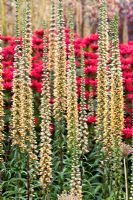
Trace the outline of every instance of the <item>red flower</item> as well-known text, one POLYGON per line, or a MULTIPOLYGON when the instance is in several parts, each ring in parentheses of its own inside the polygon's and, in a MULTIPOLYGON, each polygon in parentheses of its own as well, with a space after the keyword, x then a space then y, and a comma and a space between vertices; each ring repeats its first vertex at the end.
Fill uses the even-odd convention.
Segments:
POLYGON ((34 123, 35 125, 38 124, 39 120, 36 116, 34 119, 34 123))
POLYGON ((132 138, 133 134, 133 129, 132 128, 130 129, 131 128, 127 128, 123 130, 124 137, 127 139, 132 138))
POLYGON ((7 90, 11 90, 12 88, 12 82, 4 82, 3 85, 4 89, 7 90))
POLYGON ((96 117, 94 116, 89 116, 86 121, 87 121, 88 124, 91 124, 96 122, 96 117))
POLYGON ((36 37, 42 38, 44 34, 44 30, 37 30, 33 33, 36 35, 38 36, 36 37))
POLYGON ((78 76, 76 79, 76 83, 78 87, 79 86, 81 85, 81 77, 78 76))
POLYGON ((50 131, 52 135, 54 133, 54 129, 55 129, 53 124, 50 125, 50 131))
POLYGON ((3 71, 3 76, 4 80, 9 82, 12 81, 13 77, 13 71, 11 69, 7 68, 6 67, 3 71))
POLYGON ((91 34, 89 38, 89 39, 91 42, 98 41, 98 34, 91 34))
POLYGON ((80 67, 80 62, 79 61, 75 61, 76 66, 77 68, 80 67))
POLYGON ((133 100, 133 94, 128 94, 128 100, 129 98, 132 102, 133 100))
POLYGON ((88 66, 84 69, 84 73, 86 74, 93 73, 91 74, 96 74, 97 71, 97 67, 95 66, 88 66))
POLYGON ((86 78, 85 81, 85 85, 90 85, 95 87, 97 85, 97 81, 95 80, 86 78))
POLYGON ((49 102, 50 104, 54 104, 55 101, 54 98, 51 98, 49 102))

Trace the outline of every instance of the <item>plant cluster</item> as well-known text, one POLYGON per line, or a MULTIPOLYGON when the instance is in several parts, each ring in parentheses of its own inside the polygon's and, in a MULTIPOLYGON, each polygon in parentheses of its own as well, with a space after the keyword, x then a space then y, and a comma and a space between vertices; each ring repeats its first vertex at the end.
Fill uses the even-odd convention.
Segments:
POLYGON ((64 28, 63 9, 63 4, 62 0, 58 0, 57 8, 57 17, 55 11, 55 1, 51 0, 51 15, 50 26, 49 31, 45 22, 44 26, 44 30, 37 31, 32 35, 32 20, 31 4, 30 0, 25 1, 22 31, 22 37, 20 29, 20 0, 16 0, 16 37, 4 37, 0 35, 0 42, 3 42, 3 49, 0 47, 0 118, 1 122, 0 131, 0 198, 4 200, 9 199, 29 199, 63 200, 67 199, 74 200, 95 200, 126 200, 133 198, 133 177, 132 134, 132 118, 133 84, 132 80, 133 76, 133 43, 131 42, 127 45, 119 44, 118 35, 118 18, 116 15, 108 25, 107 16, 107 6, 104 0, 102 2, 100 13, 99 33, 82 39, 74 31, 73 15, 71 11, 69 18, 69 28, 64 28))

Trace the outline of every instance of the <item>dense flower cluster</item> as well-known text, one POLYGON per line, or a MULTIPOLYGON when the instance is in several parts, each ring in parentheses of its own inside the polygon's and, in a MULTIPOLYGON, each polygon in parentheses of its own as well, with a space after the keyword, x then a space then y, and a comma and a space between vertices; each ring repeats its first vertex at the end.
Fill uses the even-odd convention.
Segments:
MULTIPOLYGON (((98 34, 93 34, 83 39, 78 36, 78 34, 75 34, 75 39, 74 44, 76 60, 77 76, 77 84, 78 106, 78 110, 80 110, 80 99, 81 77, 81 70, 80 66, 81 56, 81 45, 85 51, 84 53, 85 57, 85 70, 84 68, 85 76, 85 88, 86 86, 85 96, 87 104, 86 107, 87 112, 89 112, 89 106, 90 108, 89 101, 91 95, 95 100, 96 96, 96 90, 97 84, 96 77, 98 61, 98 55, 97 51, 98 47, 98 34)), ((126 139, 132 137, 132 121, 131 117, 133 113, 132 103, 133 101, 133 42, 129 42, 128 44, 119 44, 120 49, 121 61, 122 65, 121 66, 123 74, 124 82, 124 88, 125 108, 124 106, 125 112, 125 128, 123 131, 124 136, 126 139)), ((43 30, 36 30, 32 39, 32 46, 33 50, 32 57, 32 65, 31 76, 32 84, 31 84, 35 94, 39 95, 42 91, 42 75, 43 63, 42 59, 43 53, 43 30)), ((6 93, 11 92, 13 75, 14 67, 13 67, 15 48, 15 38, 7 36, 6 37, 0 36, 4 43, 3 53, 3 62, 2 60, 3 68, 3 78, 4 80, 3 85, 6 93)), ((65 36, 67 59, 69 54, 69 50, 68 46, 70 42, 70 38, 69 29, 65 29, 65 36)), ((95 115, 89 115, 88 113, 87 122, 89 124, 93 124, 97 121, 95 115)), ((54 103, 54 99, 50 99, 50 103, 54 103)), ((7 110, 10 109, 8 105, 7 110)), ((52 130, 53 133, 53 127, 52 130)), ((21 44, 21 39, 20 42, 21 44)))

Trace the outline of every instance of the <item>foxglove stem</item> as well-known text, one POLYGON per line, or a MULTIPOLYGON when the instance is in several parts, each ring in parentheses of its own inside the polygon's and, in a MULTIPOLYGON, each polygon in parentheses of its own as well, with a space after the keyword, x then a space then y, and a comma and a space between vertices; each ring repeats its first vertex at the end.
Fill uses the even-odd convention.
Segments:
POLYGON ((128 183, 127 170, 126 157, 124 157, 123 161, 124 159, 124 168, 125 182, 125 186, 126 196, 126 200, 128 200, 128 183))

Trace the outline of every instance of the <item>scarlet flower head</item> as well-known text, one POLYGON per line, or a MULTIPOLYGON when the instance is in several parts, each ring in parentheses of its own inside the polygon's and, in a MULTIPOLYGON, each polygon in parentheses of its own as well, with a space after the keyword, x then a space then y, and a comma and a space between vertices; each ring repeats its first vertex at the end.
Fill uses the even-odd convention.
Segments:
POLYGON ((94 116, 90 116, 86 118, 88 119, 85 121, 89 124, 97 123, 96 122, 96 117, 94 116))
POLYGON ((125 139, 129 139, 132 138, 133 134, 133 128, 127 128, 123 130, 124 137, 125 139))

